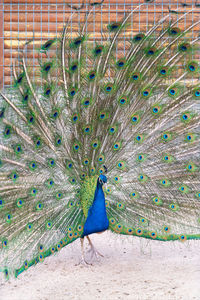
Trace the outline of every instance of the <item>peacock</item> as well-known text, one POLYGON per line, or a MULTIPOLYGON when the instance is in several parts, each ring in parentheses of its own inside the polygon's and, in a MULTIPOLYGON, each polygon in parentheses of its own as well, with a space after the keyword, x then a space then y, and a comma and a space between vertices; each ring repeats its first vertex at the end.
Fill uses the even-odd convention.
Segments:
POLYGON ((199 104, 200 96, 198 51, 199 51, 199 36, 191 37, 192 30, 199 27, 200 20, 195 18, 189 28, 180 28, 181 21, 196 9, 192 8, 183 13, 175 14, 171 13, 161 18, 149 27, 146 32, 132 33, 130 29, 131 17, 145 4, 141 5, 126 13, 122 20, 111 23, 104 27, 102 32, 103 40, 97 39, 91 43, 87 30, 93 9, 85 14, 85 23, 71 35, 70 24, 76 12, 72 13, 58 39, 49 39, 38 48, 39 79, 32 76, 32 68, 27 65, 26 54, 32 41, 27 42, 19 54, 18 68, 15 63, 13 69, 14 83, 12 89, 0 91, 0 116, 0 264, 0 269, 7 279, 20 274, 77 239, 81 240, 81 263, 88 264, 84 250, 84 237, 88 239, 92 251, 96 256, 101 255, 95 248, 90 238, 91 234, 109 230, 116 234, 128 235, 162 241, 200 239, 200 152, 199 148, 200 126, 199 104), (129 35, 124 49, 124 34, 129 35))

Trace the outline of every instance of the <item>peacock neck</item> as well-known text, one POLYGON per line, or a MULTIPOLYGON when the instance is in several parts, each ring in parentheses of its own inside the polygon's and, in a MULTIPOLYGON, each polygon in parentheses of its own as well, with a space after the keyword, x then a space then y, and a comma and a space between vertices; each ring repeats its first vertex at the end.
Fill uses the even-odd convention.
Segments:
POLYGON ((97 184, 92 205, 89 210, 85 225, 84 226, 84 231, 83 236, 87 235, 92 233, 99 232, 106 230, 109 226, 109 222, 107 216, 105 202, 105 196, 103 191, 102 186, 98 181, 97 184))
POLYGON ((94 200, 92 206, 92 207, 97 206, 102 209, 104 208, 105 211, 105 197, 104 192, 102 186, 99 182, 97 182, 97 186, 95 191, 94 200))

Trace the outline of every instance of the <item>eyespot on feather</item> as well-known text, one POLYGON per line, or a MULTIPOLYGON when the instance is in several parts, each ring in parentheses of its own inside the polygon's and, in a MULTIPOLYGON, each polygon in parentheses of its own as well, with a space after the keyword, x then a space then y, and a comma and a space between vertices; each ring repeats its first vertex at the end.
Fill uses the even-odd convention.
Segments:
POLYGON ((134 43, 138 43, 142 41, 145 37, 145 34, 143 33, 139 33, 137 34, 133 37, 133 41, 134 43))
POLYGON ((110 24, 107 26, 107 27, 110 32, 114 32, 120 29, 121 25, 121 23, 119 22, 114 22, 110 24))

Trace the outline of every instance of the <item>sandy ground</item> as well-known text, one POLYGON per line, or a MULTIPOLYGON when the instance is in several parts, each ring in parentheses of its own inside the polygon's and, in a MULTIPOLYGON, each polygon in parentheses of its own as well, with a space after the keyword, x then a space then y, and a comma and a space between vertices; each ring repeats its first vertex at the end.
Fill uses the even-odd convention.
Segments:
MULTIPOLYGON (((104 256, 98 261, 93 261, 93 265, 86 267, 82 265, 76 266, 80 258, 80 242, 79 240, 61 250, 58 254, 48 258, 43 262, 23 273, 17 278, 0 285, 0 300, 40 300, 68 299, 83 300, 104 299, 161 300, 200 299, 200 241, 188 241, 182 244, 181 242, 164 242, 150 241, 139 238, 118 236, 108 232, 98 235, 92 235, 91 237, 95 245, 104 256)), ((91 255, 87 254, 88 261, 91 255)))

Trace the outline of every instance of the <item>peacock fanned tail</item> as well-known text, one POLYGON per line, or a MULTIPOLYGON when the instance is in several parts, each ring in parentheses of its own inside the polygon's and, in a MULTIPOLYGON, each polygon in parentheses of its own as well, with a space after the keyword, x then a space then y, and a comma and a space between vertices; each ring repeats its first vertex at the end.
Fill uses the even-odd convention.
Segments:
POLYGON ((105 42, 91 43, 86 31, 91 12, 86 17, 86 21, 78 33, 69 34, 69 22, 64 28, 60 39, 48 41, 39 48, 40 66, 40 80, 33 80, 31 68, 26 64, 25 54, 30 44, 26 44, 20 55, 19 68, 14 67, 15 82, 12 91, 1 91, 0 118, 0 241, 0 268, 7 278, 14 273, 16 277, 23 271, 81 237, 88 211, 92 204, 98 176, 107 170, 108 187, 104 189, 110 230, 117 233, 143 237, 162 241, 196 239, 200 239, 200 188, 199 163, 200 159, 199 136, 200 121, 199 114, 200 87, 199 82, 199 61, 195 60, 199 50, 199 37, 189 38, 192 30, 199 27, 200 20, 195 20, 189 28, 182 29, 177 26, 189 12, 178 15, 175 20, 168 15, 160 20, 145 33, 140 32, 126 42, 126 51, 123 50, 124 34, 130 34, 129 21, 135 10, 126 15, 122 21, 109 24, 102 34, 105 42), (50 51, 56 54, 54 59, 48 55, 50 51), (115 55, 118 48, 119 52, 117 60, 115 55))

